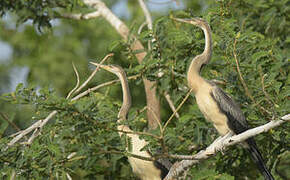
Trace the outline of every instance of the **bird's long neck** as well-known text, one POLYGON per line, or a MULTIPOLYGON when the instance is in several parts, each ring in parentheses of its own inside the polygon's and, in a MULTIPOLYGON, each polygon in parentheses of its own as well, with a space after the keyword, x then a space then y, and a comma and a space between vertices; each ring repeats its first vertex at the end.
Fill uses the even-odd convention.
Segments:
POLYGON ((130 91, 127 80, 126 76, 124 72, 121 72, 123 73, 118 74, 118 76, 120 80, 122 88, 123 96, 123 103, 119 112, 118 116, 119 120, 117 121, 121 121, 125 119, 126 119, 128 113, 131 106, 131 98, 130 91))
POLYGON ((195 57, 192 61, 188 70, 187 76, 189 85, 192 89, 195 94, 200 86, 200 85, 204 80, 200 75, 200 73, 202 66, 207 64, 210 61, 212 53, 212 45, 211 30, 208 24, 204 24, 206 25, 201 26, 205 36, 205 47, 203 53, 195 57))
POLYGON ((204 50, 202 54, 203 55, 205 56, 204 63, 208 63, 210 61, 212 53, 212 44, 211 29, 209 25, 208 24, 204 24, 206 25, 202 26, 202 29, 204 33, 205 37, 205 46, 204 50))

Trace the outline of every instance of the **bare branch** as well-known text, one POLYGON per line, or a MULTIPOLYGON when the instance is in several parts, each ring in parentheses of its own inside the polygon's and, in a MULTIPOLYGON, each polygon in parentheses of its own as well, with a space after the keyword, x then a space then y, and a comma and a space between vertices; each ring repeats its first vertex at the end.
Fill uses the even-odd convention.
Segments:
POLYGON ((147 23, 145 22, 143 22, 138 29, 137 34, 139 34, 140 35, 142 31, 142 30, 147 23))
POLYGON ((180 117, 178 112, 177 112, 173 102, 172 101, 170 95, 169 96, 168 92, 164 92, 164 95, 172 111, 172 112, 176 112, 175 115, 175 117, 179 119, 180 117))
MULTIPOLYGON (((55 115, 57 114, 57 111, 52 111, 44 120, 39 120, 32 125, 26 129, 18 132, 10 136, 10 137, 14 137, 8 144, 8 146, 12 146, 14 144, 26 135, 37 128, 43 127, 47 122, 49 120, 55 115), (41 122, 43 121, 44 123, 42 126, 41 122)), ((120 82, 120 80, 113 80, 99 85, 88 90, 82 93, 71 99, 71 101, 74 101, 79 99, 84 96, 85 96, 91 92, 92 92, 98 89, 106 86, 111 85, 115 83, 120 82)), ((37 134, 39 130, 35 131, 34 131, 33 135, 30 137, 30 141, 28 142, 22 143, 25 144, 30 144, 32 141, 38 134, 37 134)), ((128 79, 135 79, 141 75, 135 75, 133 76, 128 77, 128 79)))
MULTIPOLYGON (((152 31, 153 29, 153 27, 152 18, 148 9, 146 5, 143 0, 138 0, 139 3, 141 8, 142 8, 144 14, 146 19, 146 24, 147 22, 148 29, 152 31)), ((172 111, 175 112, 176 110, 176 109, 173 103, 169 94, 167 93, 169 92, 165 92, 164 95, 172 111)), ((148 49, 151 50, 151 45, 149 40, 148 43, 148 49)), ((158 75, 158 77, 161 77, 163 74, 163 72, 159 72, 158 75)), ((175 114, 176 118, 179 118, 179 114, 176 112, 175 114)), ((143 27, 143 24, 142 24, 138 31, 138 32, 140 35, 139 30, 141 33, 141 27, 143 27)), ((154 37, 151 41, 153 42, 157 40, 154 37)))
POLYGON ((150 133, 146 132, 131 131, 120 130, 116 130, 117 132, 121 132, 125 134, 132 134, 143 135, 152 137, 159 140, 160 138, 160 137, 150 133))
MULTIPOLYGON (((121 80, 118 79, 114 80, 98 85, 92 88, 90 88, 87 90, 79 94, 70 100, 74 101, 82 97, 87 95, 91 92, 96 91, 96 90, 106 86, 114 84, 120 82, 120 81, 121 80)), ((140 74, 136 75, 130 76, 129 75, 128 80, 132 79, 136 79, 141 76, 140 75, 140 74)))
POLYGON ((164 126, 162 130, 162 134, 163 134, 167 126, 173 118, 177 112, 182 106, 188 98, 192 91, 192 90, 191 88, 189 92, 188 92, 186 96, 183 100, 179 105, 176 110, 167 121, 164 126))
MULTIPOLYGON (((94 76, 99 69, 100 68, 98 65, 86 81, 73 93, 77 93, 81 91, 88 83, 94 76)), ((108 54, 103 58, 99 64, 103 64, 106 60, 114 55, 115 54, 112 53, 108 54)))
MULTIPOLYGON (((257 135, 263 132, 266 132, 273 128, 279 126, 287 121, 290 121, 290 114, 288 114, 284 116, 279 120, 271 121, 268 123, 258 127, 251 129, 248 130, 240 134, 229 137, 226 135, 225 137, 219 138, 204 150, 201 151, 191 157, 191 158, 195 160, 184 160, 175 163, 168 174, 165 179, 170 180, 178 176, 187 169, 195 164, 199 163, 200 161, 208 158, 213 156, 214 155, 218 152, 223 150, 228 147, 244 141, 249 138, 257 135)), ((185 156, 186 158, 190 158, 190 156, 185 156)))
POLYGON ((69 93, 66 98, 67 100, 72 94, 72 93, 76 92, 75 91, 79 86, 80 81, 78 72, 73 62, 72 61, 73 68, 76 75, 77 80, 77 84, 76 85, 69 93))
MULTIPOLYGON (((106 19, 122 37, 126 40, 128 40, 129 36, 130 32, 127 26, 114 14, 112 12, 102 1, 98 0, 83 0, 84 3, 89 6, 94 8, 99 12, 102 17, 106 19)), ((146 96, 147 106, 151 108, 157 116, 160 122, 160 104, 158 99, 156 95, 156 82, 150 81, 144 78, 143 79, 146 96)), ((141 42, 137 40, 137 38, 130 34, 130 38, 134 40, 131 45, 131 49, 134 51, 139 50, 144 50, 144 48, 141 42)), ((149 111, 147 111, 148 123, 149 129, 153 129, 157 128, 158 125, 154 119, 154 115, 149 111)), ((137 53, 135 55, 139 63, 141 63, 145 57, 147 53, 145 51, 141 51, 143 52, 137 53)))
POLYGON ((149 30, 152 30, 153 29, 152 20, 150 13, 146 5, 143 0, 138 0, 139 3, 141 8, 142 8, 144 14, 146 18, 147 25, 149 30))
POLYGON ((42 127, 56 114, 57 114, 57 111, 52 111, 44 120, 40 120, 34 123, 33 125, 26 129, 21 131, 22 132, 15 137, 8 143, 8 147, 11 146, 21 139, 23 137, 29 133, 33 130, 37 128, 41 128, 42 127))

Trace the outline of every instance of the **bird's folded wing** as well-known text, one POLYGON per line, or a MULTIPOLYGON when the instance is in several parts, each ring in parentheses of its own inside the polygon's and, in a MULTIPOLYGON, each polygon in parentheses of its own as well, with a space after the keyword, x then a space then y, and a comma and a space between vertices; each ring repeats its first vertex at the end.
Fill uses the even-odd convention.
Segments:
POLYGON ((236 134, 242 133, 248 129, 248 124, 245 117, 242 112, 240 108, 233 99, 226 94, 223 90, 216 86, 214 86, 214 87, 211 94, 213 98, 217 103, 220 109, 220 111, 226 115, 228 119, 228 121, 227 123, 230 129, 236 134))

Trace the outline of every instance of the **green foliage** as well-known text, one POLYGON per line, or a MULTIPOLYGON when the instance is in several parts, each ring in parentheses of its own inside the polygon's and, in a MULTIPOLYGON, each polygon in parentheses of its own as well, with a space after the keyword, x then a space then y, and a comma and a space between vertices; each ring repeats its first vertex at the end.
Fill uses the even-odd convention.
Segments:
MULTIPOLYGON (((171 17, 191 18, 192 11, 209 22, 213 35, 213 56, 211 62, 202 70, 202 76, 207 79, 215 79, 224 82, 220 86, 238 102, 252 127, 259 126, 288 113, 290 107, 289 98, 289 27, 289 9, 286 1, 255 0, 239 1, 222 0, 224 1, 205 1, 208 6, 205 11, 201 11, 202 5, 194 1, 184 2, 190 10, 172 12, 168 15, 155 18, 153 32, 145 28, 137 38, 147 47, 147 41, 151 43, 151 50, 146 49, 147 55, 141 64, 137 64, 135 53, 130 48, 131 38, 127 41, 122 40, 104 20, 79 21, 62 21, 50 30, 38 34, 32 26, 25 26, 22 31, 8 29, 6 22, 0 22, 0 31, 1 39, 9 43, 13 48, 13 63, 6 65, 0 65, 0 84, 5 83, 7 69, 16 65, 30 67, 28 86, 18 85, 15 92, 3 94, 0 100, 1 110, 9 115, 9 119, 24 129, 37 120, 45 118, 51 111, 58 110, 58 114, 41 131, 41 135, 37 137, 31 145, 17 145, 6 149, 6 144, 12 139, 6 135, 16 131, 8 128, 8 122, 1 120, 0 133, 2 137, 0 141, 0 178, 9 178, 15 170, 20 179, 55 178, 66 179, 67 173, 75 179, 136 179, 126 159, 126 146, 132 144, 124 137, 120 138, 116 130, 117 113, 121 105, 121 92, 120 85, 113 85, 75 101, 63 98, 75 84, 74 72, 71 67, 71 61, 75 62, 82 78, 89 75, 88 61, 99 59, 109 52, 114 52, 114 58, 107 63, 116 63, 124 67, 128 76, 138 74, 151 80, 157 81, 157 88, 162 108, 162 126, 172 113, 162 95, 165 91, 169 93, 175 105, 180 104, 186 93, 183 87, 187 86, 186 71, 191 59, 202 52, 204 47, 204 38, 202 30, 193 26, 173 21, 171 17), (246 93, 236 68, 236 61, 238 61, 240 70, 251 95, 255 101, 246 93), (157 75, 160 71, 164 74, 161 78, 157 75)), ((190 96, 179 112, 182 117, 172 120, 165 132, 164 140, 166 148, 171 154, 194 154, 208 145, 218 136, 210 122, 205 121, 196 104, 193 96, 190 96)), ((187 176, 192 179, 244 179, 246 175, 251 179, 262 178, 246 151, 238 145, 227 150, 224 155, 220 154, 191 168, 187 176)), ((49 26, 50 20, 64 11, 86 11, 81 1, 18 1, 13 4, 9 1, 0 1, 0 13, 14 12, 20 24, 30 18, 41 28, 49 26)), ((287 170, 289 165, 289 122, 284 125, 255 137, 260 150, 269 168, 276 179, 289 179, 290 175, 287 170)), ((144 91, 142 85, 142 77, 130 82, 133 104, 127 123, 134 130, 142 132, 146 124, 146 113, 141 111, 145 103, 144 91)), ((143 149, 161 149, 161 142, 151 136, 140 136, 151 143, 143 149)), ((107 80, 111 80, 114 76, 102 71, 97 73, 95 82, 100 83, 107 80)), ((135 1, 128 4, 134 18, 142 16, 135 1)), ((135 23, 131 22, 131 33, 135 34, 144 19, 137 19, 135 23)), ((161 132, 157 129, 148 132, 159 137, 161 132)))

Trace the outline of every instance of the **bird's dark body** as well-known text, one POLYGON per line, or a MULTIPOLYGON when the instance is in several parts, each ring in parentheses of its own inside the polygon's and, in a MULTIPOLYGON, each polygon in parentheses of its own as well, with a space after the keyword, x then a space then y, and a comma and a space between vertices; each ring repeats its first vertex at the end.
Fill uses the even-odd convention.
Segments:
POLYGON ((160 169, 161 172, 160 177, 162 180, 166 177, 169 171, 170 170, 161 163, 157 161, 155 161, 153 162, 155 167, 158 169, 160 169))

